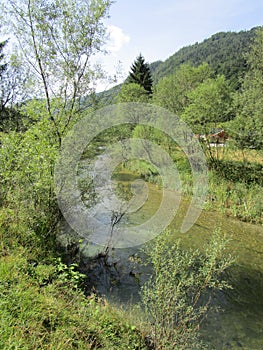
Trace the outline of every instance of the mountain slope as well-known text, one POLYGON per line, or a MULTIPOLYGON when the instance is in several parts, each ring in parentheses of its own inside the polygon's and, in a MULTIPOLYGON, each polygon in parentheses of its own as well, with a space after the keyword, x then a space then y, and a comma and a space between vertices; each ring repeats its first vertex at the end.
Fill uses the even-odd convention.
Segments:
POLYGON ((215 74, 224 74, 227 79, 229 79, 234 89, 239 88, 239 77, 243 74, 246 69, 245 54, 248 50, 255 35, 256 27, 248 31, 234 32, 221 32, 214 35, 200 43, 188 46, 181 49, 162 63, 159 61, 150 65, 153 67, 152 72, 153 78, 155 83, 163 77, 173 74, 180 65, 187 63, 196 66, 206 62, 210 65, 215 74))
MULTIPOLYGON (((161 61, 157 61, 150 64, 150 67, 154 83, 155 84, 161 79, 174 73, 181 64, 188 64, 196 66, 206 62, 210 65, 215 75, 222 74, 229 80, 234 90, 240 88, 240 77, 242 77, 247 68, 246 64, 245 55, 249 50, 255 36, 256 28, 250 29, 252 30, 236 32, 221 32, 213 35, 209 38, 200 43, 196 43, 182 48, 163 62, 161 61)), ((101 103, 114 103, 114 98, 118 93, 122 85, 120 84, 106 91, 96 94, 101 103)))

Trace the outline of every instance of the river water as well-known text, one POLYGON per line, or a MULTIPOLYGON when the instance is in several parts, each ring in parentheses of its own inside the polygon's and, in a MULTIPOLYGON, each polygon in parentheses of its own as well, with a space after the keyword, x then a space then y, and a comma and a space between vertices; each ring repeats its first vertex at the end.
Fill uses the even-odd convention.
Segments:
MULTIPOLYGON (((263 349, 263 226, 245 223, 215 211, 209 211, 203 210, 199 218, 189 231, 183 234, 179 232, 189 203, 188 199, 181 199, 179 209, 169 226, 174 234, 174 238, 181 238, 183 246, 201 249, 209 241, 211 234, 218 227, 232 239, 228 248, 230 253, 236 258, 234 265, 228 273, 228 278, 234 289, 230 291, 219 293, 215 302, 223 309, 216 313, 211 313, 203 326, 202 333, 205 340, 215 349, 263 349)), ((82 251, 84 258, 82 262, 82 269, 88 276, 87 285, 90 289, 94 288, 99 293, 115 303, 127 307, 139 302, 139 293, 140 287, 149 276, 151 270, 140 263, 145 258, 140 246, 131 248, 111 250, 107 262, 103 254, 94 260, 89 257, 103 250, 102 247, 90 244, 88 248, 84 247, 82 251)), ((134 212, 126 215, 122 218, 123 225, 138 225, 153 215, 160 204, 163 192, 155 185, 147 183, 148 195, 144 205, 134 212)), ((137 177, 124 172, 119 174, 115 180, 124 192, 137 177)))

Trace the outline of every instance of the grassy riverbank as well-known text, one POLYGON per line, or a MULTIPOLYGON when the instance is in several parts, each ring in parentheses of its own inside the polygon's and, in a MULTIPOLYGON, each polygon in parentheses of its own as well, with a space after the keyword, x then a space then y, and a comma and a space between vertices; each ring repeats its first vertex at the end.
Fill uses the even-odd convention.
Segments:
POLYGON ((52 234, 53 238, 42 239, 40 235, 30 227, 28 218, 20 212, 16 212, 3 208, 0 212, 0 317, 0 348, 4 350, 19 349, 56 349, 147 349, 144 334, 139 330, 140 324, 134 325, 127 314, 94 295, 86 297, 82 289, 84 278, 77 270, 75 265, 66 265, 62 262, 56 249, 55 236, 56 230, 52 234))
MULTIPOLYGON (((83 276, 78 271, 76 265, 66 265, 60 258, 63 254, 57 245, 56 238, 60 217, 53 188, 53 167, 58 151, 52 131, 47 121, 44 119, 23 133, 13 132, 1 135, 0 159, 1 163, 0 218, 0 297, 1 335, 0 348, 8 350, 19 349, 147 349, 147 335, 150 327, 132 319, 127 313, 94 296, 86 297, 82 288, 83 276)), ((233 197, 237 187, 243 186, 236 207, 242 208, 241 198, 244 199, 244 194, 251 197, 251 209, 258 200, 259 192, 256 187, 261 185, 255 181, 243 182, 220 178, 218 171, 214 168, 210 173, 210 199, 207 203, 208 208, 211 202, 222 208, 221 203, 225 200, 225 210, 231 209, 230 215, 234 215, 233 197), (226 201, 223 196, 226 186, 233 186, 232 194, 226 201), (214 184, 214 196, 211 191, 211 184, 214 184), (218 195, 222 192, 222 198, 218 195)), ((182 157, 181 153, 175 149, 172 155, 176 161, 183 184, 183 193, 191 196, 191 184, 192 180, 187 159, 182 157)), ((158 180, 157 174, 144 163, 142 169, 140 163, 133 163, 134 170, 150 181, 158 180)), ((245 220, 259 222, 259 210, 254 213, 248 206, 249 211, 254 217, 246 217, 245 220)))
POLYGON ((47 121, 44 119, 23 133, 18 132, 2 133, 0 143, 0 183, 0 293, 0 348, 4 350, 21 349, 55 349, 146 349, 144 334, 129 319, 128 315, 94 296, 86 297, 83 288, 83 276, 78 271, 76 265, 67 265, 59 258, 66 253, 59 248, 56 241, 57 227, 60 218, 53 187, 53 164, 58 152, 52 131, 47 121))
MULTIPOLYGON (((214 157, 212 161, 208 156, 209 181, 205 207, 204 209, 213 210, 217 210, 226 215, 234 217, 248 223, 263 224, 263 203, 262 199, 263 173, 263 155, 261 151, 251 150, 240 150, 226 147, 218 150, 212 149, 214 157)), ((170 152, 170 155, 174 161, 179 172, 182 185, 180 190, 184 196, 192 196, 193 179, 190 166, 186 157, 177 147, 173 147, 170 152)), ((161 179, 155 168, 151 165, 143 161, 136 160, 125 164, 126 169, 136 173, 150 182, 161 185, 161 179)))

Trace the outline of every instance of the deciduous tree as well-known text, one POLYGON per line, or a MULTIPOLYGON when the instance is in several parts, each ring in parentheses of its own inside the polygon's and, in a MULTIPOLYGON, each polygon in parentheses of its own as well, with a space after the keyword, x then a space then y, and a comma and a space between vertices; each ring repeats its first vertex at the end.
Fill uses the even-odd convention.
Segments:
POLYGON ((117 102, 121 103, 124 102, 148 102, 149 98, 149 94, 147 92, 143 87, 136 83, 124 83, 117 97, 117 102))
POLYGON ((227 121, 231 118, 231 110, 230 106, 232 101, 230 92, 231 90, 229 85, 224 76, 220 75, 213 79, 208 79, 199 85, 192 91, 188 95, 189 103, 181 117, 192 127, 194 132, 209 132, 212 127, 217 127, 217 124, 227 121))
POLYGON ((263 26, 257 30, 257 35, 251 48, 250 52, 247 57, 247 61, 249 66, 249 72, 245 75, 240 93, 236 98, 237 116, 233 122, 232 126, 236 133, 236 137, 238 140, 239 146, 259 149, 263 147, 263 97, 262 93, 263 89, 263 26))
POLYGON ((188 106, 189 100, 188 95, 197 85, 201 83, 206 79, 211 76, 211 70, 207 64, 204 64, 198 67, 194 67, 187 65, 182 65, 174 74, 164 78, 160 80, 155 89, 153 96, 153 102, 158 105, 163 107, 180 116, 187 104, 188 106))
POLYGON ((108 11, 111 4, 111 0, 50 0, 46 1, 38 0, 22 0, 18 2, 10 0, 5 7, 7 24, 9 24, 9 29, 13 34, 23 55, 24 61, 31 69, 34 74, 35 80, 34 90, 39 97, 45 97, 48 114, 53 124, 59 143, 64 132, 72 121, 74 115, 81 107, 81 98, 90 92, 93 79, 97 78, 100 72, 92 67, 92 58, 95 53, 100 52, 106 37, 106 31, 102 21, 108 15, 108 11), (58 101, 60 101, 60 105, 58 109, 58 101), (55 100, 55 107, 52 105, 55 100))

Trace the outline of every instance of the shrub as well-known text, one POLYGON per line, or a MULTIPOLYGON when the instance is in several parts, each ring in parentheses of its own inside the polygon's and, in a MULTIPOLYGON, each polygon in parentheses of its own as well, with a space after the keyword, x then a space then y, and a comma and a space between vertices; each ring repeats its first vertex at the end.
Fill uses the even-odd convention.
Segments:
POLYGON ((148 282, 143 286, 141 294, 143 303, 148 320, 152 324, 151 335, 152 342, 156 349, 174 350, 177 349, 204 349, 204 345, 199 338, 199 328, 209 309, 212 292, 230 287, 225 280, 220 280, 220 276, 233 260, 230 256, 224 257, 227 241, 217 230, 213 235, 210 242, 203 253, 198 250, 194 250, 190 249, 186 250, 181 247, 180 241, 171 244, 170 239, 170 232, 168 231, 163 235, 159 236, 155 242, 148 245, 146 252, 149 257, 149 261, 152 265, 153 273, 148 282))

